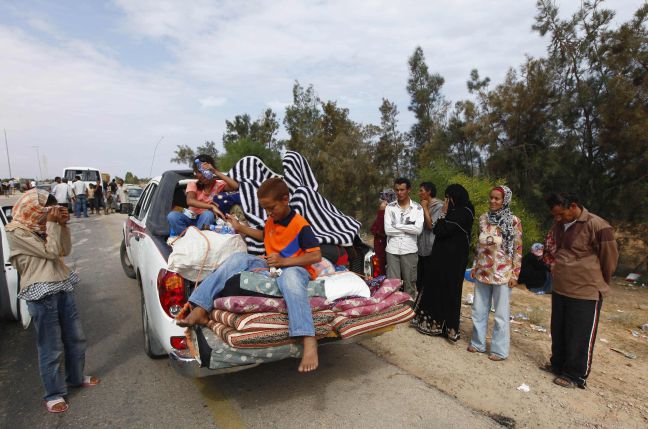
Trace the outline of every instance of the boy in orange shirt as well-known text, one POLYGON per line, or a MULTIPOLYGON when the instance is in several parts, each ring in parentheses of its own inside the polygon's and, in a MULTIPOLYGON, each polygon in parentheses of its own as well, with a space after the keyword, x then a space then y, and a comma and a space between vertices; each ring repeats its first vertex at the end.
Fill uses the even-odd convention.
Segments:
POLYGON ((176 322, 181 326, 205 325, 209 320, 209 313, 213 308, 213 301, 222 291, 227 280, 232 276, 241 272, 261 268, 282 268, 282 273, 277 279, 277 284, 286 302, 289 319, 289 336, 294 337, 302 337, 304 349, 299 368, 300 373, 316 370, 318 363, 317 344, 311 310, 306 289, 308 281, 316 277, 315 270, 310 266, 322 260, 318 242, 308 222, 289 206, 289 190, 285 182, 280 178, 271 178, 262 183, 257 193, 260 205, 268 215, 264 229, 258 230, 241 223, 235 218, 228 215, 228 219, 236 231, 243 233, 255 239, 264 241, 266 256, 258 257, 244 253, 237 253, 230 256, 217 270, 212 273, 194 290, 189 299, 193 309, 187 317, 176 322))

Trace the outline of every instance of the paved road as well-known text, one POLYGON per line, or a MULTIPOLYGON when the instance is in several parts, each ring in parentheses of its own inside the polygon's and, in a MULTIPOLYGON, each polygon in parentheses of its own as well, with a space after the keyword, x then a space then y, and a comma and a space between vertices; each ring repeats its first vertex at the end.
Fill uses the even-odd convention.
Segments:
POLYGON ((364 427, 465 428, 497 427, 494 421, 468 408, 399 368, 387 363, 359 345, 328 346, 321 349, 321 367, 316 373, 304 375, 297 373, 297 360, 284 360, 237 373, 195 380, 183 378, 176 374, 166 359, 150 360, 143 352, 138 290, 135 282, 122 273, 119 260, 120 228, 125 216, 114 214, 71 221, 74 249, 67 262, 78 271, 82 280, 77 289, 77 301, 89 345, 86 362, 86 373, 99 375, 103 381, 98 387, 72 390, 69 396, 70 410, 62 415, 48 415, 41 403, 42 390, 38 373, 34 329, 25 331, 15 323, 0 322, 0 389, 3 398, 0 402, 0 428, 56 427, 65 428, 111 427, 154 428, 165 427, 188 428, 255 428, 364 427))

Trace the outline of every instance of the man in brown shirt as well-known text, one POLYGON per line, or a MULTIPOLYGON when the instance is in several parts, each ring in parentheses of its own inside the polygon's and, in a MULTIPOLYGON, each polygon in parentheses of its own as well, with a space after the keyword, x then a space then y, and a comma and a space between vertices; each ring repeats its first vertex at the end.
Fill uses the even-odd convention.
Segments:
POLYGON ((574 194, 565 193, 551 195, 545 199, 556 222, 551 231, 556 243, 553 277, 552 311, 551 318, 552 350, 550 370, 557 375, 553 382, 561 386, 585 388, 587 376, 590 372, 594 345, 603 298, 610 293, 609 284, 617 265, 618 251, 613 228, 603 219, 588 211, 574 194))

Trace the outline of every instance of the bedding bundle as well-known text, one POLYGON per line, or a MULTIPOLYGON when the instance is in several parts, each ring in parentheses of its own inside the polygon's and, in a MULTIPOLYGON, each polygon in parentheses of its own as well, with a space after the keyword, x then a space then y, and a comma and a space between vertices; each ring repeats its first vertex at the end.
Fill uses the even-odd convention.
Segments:
MULTIPOLYGON (((396 324, 405 322, 413 318, 414 312, 405 302, 412 299, 409 295, 398 290, 401 284, 400 280, 381 278, 366 284, 367 290, 371 291, 368 297, 362 296, 346 296, 333 300, 328 299, 324 296, 314 296, 311 287, 310 301, 317 339, 327 337, 344 339, 396 324)), ((207 327, 228 346, 236 348, 258 348, 275 347, 298 342, 288 336, 288 318, 285 300, 279 296, 231 296, 218 298, 214 302, 214 309, 210 315, 211 319, 207 327)), ((259 290, 259 282, 250 282, 250 276, 241 276, 241 289, 259 290)), ((263 285, 263 293, 267 295, 275 293, 272 287, 263 285)), ((323 289, 316 287, 317 293, 324 294, 323 289)))

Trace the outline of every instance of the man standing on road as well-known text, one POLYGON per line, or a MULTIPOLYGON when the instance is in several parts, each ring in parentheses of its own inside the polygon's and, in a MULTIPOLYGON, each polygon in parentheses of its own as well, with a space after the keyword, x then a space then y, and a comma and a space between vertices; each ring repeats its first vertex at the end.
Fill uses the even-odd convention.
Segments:
POLYGON ((83 215, 86 219, 88 217, 87 198, 87 186, 84 181, 80 180, 80 176, 76 176, 72 186, 76 198, 75 209, 75 217, 79 219, 81 215, 81 211, 83 211, 83 215))
POLYGON ((384 227, 387 238, 386 254, 387 270, 387 277, 402 279, 405 292, 416 298, 416 287, 418 254, 417 237, 422 232, 424 220, 424 214, 421 206, 410 199, 411 182, 406 178, 397 178, 394 184, 394 188, 397 197, 396 201, 388 204, 385 210, 384 227))
POLYGON ((56 177, 55 180, 54 185, 51 192, 55 197, 59 205, 63 206, 64 208, 69 209, 69 203, 72 199, 74 195, 72 190, 70 186, 64 178, 63 182, 60 177, 56 177))
POLYGON ((588 211, 574 194, 551 194, 546 200, 548 206, 556 221, 552 230, 556 245, 554 257, 551 325, 552 347, 551 361, 547 368, 557 376, 553 382, 563 387, 576 387, 585 388, 587 378, 590 372, 600 312, 603 299, 610 292, 609 284, 617 265, 618 251, 613 228, 603 219, 588 211))

